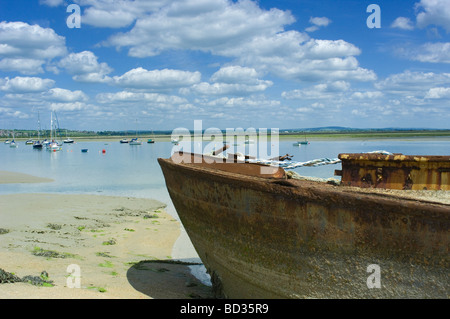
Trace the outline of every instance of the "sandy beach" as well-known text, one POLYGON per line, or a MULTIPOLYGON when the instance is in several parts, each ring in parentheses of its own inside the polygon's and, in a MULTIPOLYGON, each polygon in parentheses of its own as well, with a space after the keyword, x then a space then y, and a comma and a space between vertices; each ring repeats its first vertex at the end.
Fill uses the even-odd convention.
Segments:
MULTIPOLYGON (((0 298, 108 298, 131 298, 135 299, 148 298, 208 298, 210 294, 210 287, 205 286, 191 274, 188 265, 178 261, 174 263, 171 256, 173 247, 180 235, 180 222, 164 211, 165 204, 155 200, 127 197, 88 195, 44 194, 12 194, 0 196, 0 268, 3 274, 13 274, 20 278, 27 276, 39 276, 44 271, 46 281, 50 283, 39 286, 28 282, 0 283, 0 298)), ((0 183, 25 182, 38 182, 40 178, 2 171, 0 175, 0 183)))

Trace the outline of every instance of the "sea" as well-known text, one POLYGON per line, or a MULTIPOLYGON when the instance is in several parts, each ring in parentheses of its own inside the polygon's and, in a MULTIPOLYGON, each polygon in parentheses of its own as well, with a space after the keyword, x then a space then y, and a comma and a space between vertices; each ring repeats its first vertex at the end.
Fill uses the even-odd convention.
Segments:
MULTIPOLYGON (((164 178, 157 159, 170 157, 172 153, 182 147, 167 141, 148 144, 145 139, 141 145, 122 144, 118 141, 77 141, 72 144, 63 144, 61 151, 51 152, 44 149, 37 150, 21 141, 16 148, 10 148, 8 144, 0 143, 0 170, 23 173, 53 179, 52 183, 0 184, 0 194, 25 193, 93 194, 100 195, 134 197, 155 199, 167 205, 166 211, 175 218, 179 219, 166 188, 164 178), (88 149, 87 153, 81 150, 88 149)), ((438 138, 372 139, 341 139, 313 140, 307 145, 294 146, 295 139, 280 139, 278 146, 279 155, 291 155, 292 162, 305 162, 316 159, 336 159, 340 153, 359 153, 377 151, 384 151, 409 155, 450 155, 450 138, 438 138)), ((174 247, 173 257, 194 262, 199 260, 186 233, 182 230, 182 234, 174 247)), ((341 168, 340 163, 315 167, 301 167, 294 169, 299 175, 323 178, 335 178, 334 171, 341 168)), ((192 267, 193 273, 207 285, 210 279, 203 268, 192 267)), ((234 146, 227 151, 231 153, 239 150, 245 152, 247 146, 234 146)), ((204 150, 211 141, 196 147, 204 150)), ((267 145, 267 153, 270 154, 273 145, 267 145)))

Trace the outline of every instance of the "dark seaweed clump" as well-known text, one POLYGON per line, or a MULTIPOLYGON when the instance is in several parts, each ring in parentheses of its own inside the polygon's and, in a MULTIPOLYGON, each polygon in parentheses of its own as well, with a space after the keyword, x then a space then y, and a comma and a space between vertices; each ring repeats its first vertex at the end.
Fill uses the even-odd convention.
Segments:
POLYGON ((23 282, 32 284, 38 286, 53 286, 53 281, 49 280, 49 277, 47 272, 46 271, 42 271, 40 276, 34 276, 28 275, 21 278, 0 268, 0 284, 7 283, 12 283, 23 282))

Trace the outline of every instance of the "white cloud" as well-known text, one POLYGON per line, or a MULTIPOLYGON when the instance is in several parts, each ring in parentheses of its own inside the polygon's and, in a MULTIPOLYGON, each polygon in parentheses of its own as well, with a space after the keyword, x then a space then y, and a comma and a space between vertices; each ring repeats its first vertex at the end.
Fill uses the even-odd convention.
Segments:
POLYGON ((67 70, 71 74, 73 75, 73 79, 80 82, 107 82, 111 79, 106 75, 113 71, 106 63, 99 63, 97 58, 93 52, 89 51, 84 51, 79 53, 72 53, 67 56, 60 61, 59 60, 58 66, 67 70))
POLYGON ((332 21, 326 17, 311 17, 309 21, 312 25, 312 26, 305 29, 305 31, 309 32, 313 32, 318 30, 321 27, 325 27, 329 25, 332 21))
POLYGON ((51 87, 54 85, 55 81, 50 79, 44 79, 37 77, 16 77, 12 79, 6 78, 0 81, 0 90, 3 91, 13 93, 34 93, 47 91, 51 87))
POLYGON ((341 93, 348 91, 350 88, 350 83, 343 81, 336 81, 334 82, 324 83, 318 84, 308 88, 282 92, 282 97, 289 100, 317 99, 331 99, 342 96, 341 93))
POLYGON ((120 91, 122 92, 110 93, 102 93, 98 94, 96 98, 99 103, 106 104, 114 103, 120 105, 128 103, 142 103, 165 104, 170 104, 170 105, 187 103, 188 101, 185 99, 177 96, 154 93, 133 92, 127 91, 120 91))
POLYGON ((406 72, 391 75, 385 79, 374 84, 376 88, 385 92, 397 93, 401 93, 403 94, 407 93, 413 95, 419 92, 423 92, 439 85, 445 85, 450 83, 450 73, 419 72, 414 72, 407 70, 406 72))
POLYGON ((351 97, 353 98, 360 99, 368 99, 379 98, 383 96, 383 93, 379 91, 368 91, 364 92, 354 92, 351 97))
POLYGON ((109 44, 118 47, 130 47, 129 56, 146 57, 156 55, 167 49, 185 49, 198 50, 219 54, 231 46, 236 47, 246 42, 249 38, 259 35, 271 35, 282 30, 284 24, 292 23, 294 19, 290 13, 276 9, 272 9, 268 11, 260 9, 255 2, 246 0, 235 2, 224 0, 204 0, 199 3, 195 0, 188 0, 179 2, 175 2, 150 15, 138 19, 132 30, 125 33, 120 33, 110 38, 109 44))
POLYGON ((46 61, 37 59, 17 58, 5 58, 0 60, 0 70, 7 72, 13 72, 15 71, 25 75, 32 75, 44 72, 42 66, 46 61))
POLYGON ((427 43, 423 45, 412 54, 410 59, 415 60, 422 62, 439 63, 450 63, 450 42, 442 43, 441 41, 436 43, 427 43))
POLYGON ((51 88, 44 96, 45 99, 56 102, 62 102, 66 103, 69 102, 86 101, 88 100, 88 96, 83 92, 79 90, 74 91, 66 90, 68 89, 56 88, 51 88))
POLYGON ((184 94, 188 94, 192 92, 202 95, 248 95, 257 92, 261 92, 273 85, 273 82, 265 80, 258 79, 258 73, 255 69, 246 67, 236 66, 227 66, 220 69, 212 75, 210 80, 215 83, 210 83, 204 82, 195 84, 190 88, 183 89, 181 92, 184 94))
POLYGON ((434 25, 443 27, 447 33, 450 33, 450 6, 448 0, 422 0, 414 6, 417 8, 415 9, 419 11, 416 18, 418 27, 423 28, 429 25, 434 25))
POLYGON ((412 30, 414 29, 414 25, 413 24, 409 18, 401 17, 397 17, 391 25, 392 28, 397 28, 405 30, 412 30))
POLYGON ((428 92, 426 93, 425 98, 434 99, 450 98, 450 87, 433 87, 435 88, 430 88, 428 92))
POLYGON ((258 72, 253 68, 244 67, 238 66, 227 66, 223 67, 211 76, 211 81, 215 82, 219 82, 231 84, 239 83, 242 84, 256 84, 259 82, 258 77, 258 72))
POLYGON ((82 110, 91 109, 94 107, 85 103, 77 101, 78 102, 58 103, 51 103, 49 106, 50 109, 54 111, 77 111, 82 110))
POLYGON ((56 34, 54 30, 49 28, 43 28, 38 25, 32 25, 22 22, 10 22, 2 21, 0 25, 0 69, 7 71, 17 71, 26 74, 34 74, 43 72, 42 65, 47 62, 57 57, 64 56, 67 51, 65 45, 65 38, 56 34))
POLYGON ((192 92, 202 95, 248 95, 252 93, 259 92, 266 90, 268 87, 272 85, 272 81, 264 81, 260 80, 260 83, 252 85, 241 84, 217 83, 212 83, 212 84, 205 82, 193 85, 191 89, 181 91, 185 94, 192 92))
POLYGON ((166 5, 171 1, 165 0, 113 0, 73 0, 78 4, 84 8, 83 12, 82 21, 83 24, 91 25, 96 27, 115 28, 120 28, 128 26, 135 22, 136 19, 146 16, 166 5))
POLYGON ((187 87, 200 82, 201 77, 201 73, 197 71, 195 72, 168 69, 158 70, 147 70, 140 67, 131 70, 120 76, 115 76, 113 79, 115 84, 122 87, 137 89, 152 89, 161 90, 187 87))
MULTIPOLYGON (((245 0, 235 2, 226 0, 186 0, 175 2, 156 8, 144 15, 138 16, 135 24, 130 31, 113 35, 102 44, 119 48, 127 48, 130 56, 143 58, 157 55, 166 50, 185 50, 200 51, 231 58, 233 63, 253 68, 258 71, 269 72, 283 78, 305 81, 328 80, 338 80, 374 81, 376 77, 375 72, 360 67, 354 57, 362 52, 354 45, 343 40, 323 40, 311 39, 307 34, 292 30, 286 32, 284 27, 296 21, 290 12, 277 9, 265 10, 259 7, 257 2, 245 0)), ((322 27, 327 25, 332 21, 325 17, 311 17, 311 24, 322 27)), ((139 4, 128 3, 128 5, 137 8, 139 4)))

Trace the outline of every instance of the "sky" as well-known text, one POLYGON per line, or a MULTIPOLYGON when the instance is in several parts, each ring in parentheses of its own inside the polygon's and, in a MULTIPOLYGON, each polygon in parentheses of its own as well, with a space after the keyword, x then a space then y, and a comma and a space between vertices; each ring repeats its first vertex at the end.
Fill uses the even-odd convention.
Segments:
POLYGON ((0 0, 0 129, 37 129, 39 116, 42 129, 50 128, 50 113, 55 110, 61 128, 76 130, 170 130, 181 128, 193 129, 195 120, 202 120, 202 128, 276 128, 280 129, 337 126, 360 128, 417 128, 450 129, 450 0, 369 0, 304 0, 244 0, 238 1, 224 0, 0 0))

